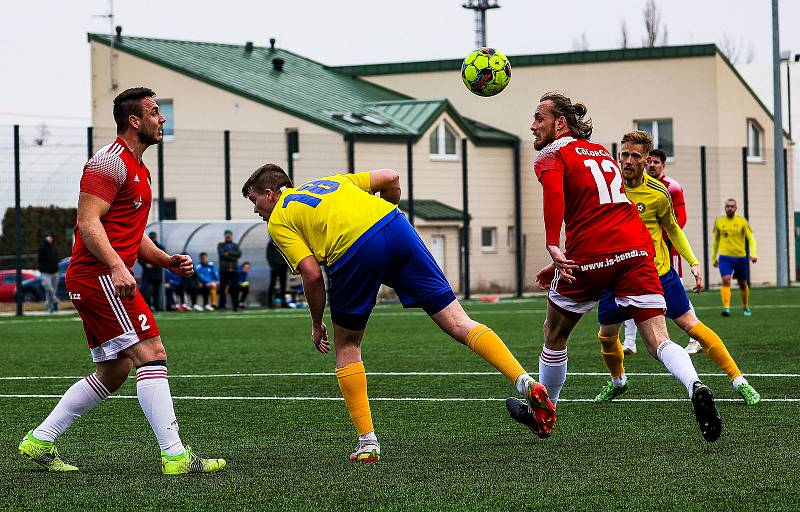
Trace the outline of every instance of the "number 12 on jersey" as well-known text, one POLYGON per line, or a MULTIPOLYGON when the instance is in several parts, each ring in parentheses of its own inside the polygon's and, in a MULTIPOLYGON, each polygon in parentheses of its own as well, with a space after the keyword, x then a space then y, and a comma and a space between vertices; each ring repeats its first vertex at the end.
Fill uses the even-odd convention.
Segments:
POLYGON ((621 191, 622 183, 622 177, 619 168, 612 160, 604 159, 599 164, 596 160, 588 159, 582 163, 589 169, 593 176, 598 191, 600 204, 619 203, 630 203, 625 194, 621 191), (610 186, 607 182, 604 173, 611 173, 613 176, 610 186))

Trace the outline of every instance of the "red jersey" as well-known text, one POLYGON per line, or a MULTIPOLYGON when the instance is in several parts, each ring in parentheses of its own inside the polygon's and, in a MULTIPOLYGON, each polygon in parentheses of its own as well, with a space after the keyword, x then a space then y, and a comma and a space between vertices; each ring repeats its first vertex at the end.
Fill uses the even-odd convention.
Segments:
POLYGON ((562 222, 566 225, 565 255, 569 258, 577 261, 589 256, 627 251, 638 249, 654 254, 653 242, 634 205, 626 198, 620 170, 609 152, 599 144, 565 135, 557 139, 539 152, 534 159, 534 170, 544 189, 544 216, 547 245, 560 245, 560 233, 562 222))
POLYGON ((662 175, 659 179, 667 188, 670 194, 673 206, 679 226, 683 228, 687 222, 686 205, 683 190, 680 184, 675 179, 662 174, 662 175))
MULTIPOLYGON (((117 252, 128 268, 132 268, 137 256, 148 218, 152 200, 151 179, 148 169, 138 161, 124 142, 118 137, 113 143, 100 149, 85 165, 80 184, 80 191, 96 196, 111 204, 110 209, 100 220, 107 235, 112 248, 117 252)), ((76 223, 74 230, 75 242, 67 274, 69 278, 81 278, 98 276, 109 273, 109 268, 92 254, 86 246, 76 223)))

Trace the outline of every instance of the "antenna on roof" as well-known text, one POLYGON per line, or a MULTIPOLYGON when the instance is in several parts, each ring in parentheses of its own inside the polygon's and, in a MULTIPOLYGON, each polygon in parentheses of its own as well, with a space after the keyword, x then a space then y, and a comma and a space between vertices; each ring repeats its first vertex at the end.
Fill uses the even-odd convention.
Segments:
POLYGON ((109 0, 109 9, 106 14, 94 15, 91 17, 107 18, 109 21, 110 29, 109 33, 110 45, 110 86, 111 90, 115 90, 119 87, 116 78, 116 67, 115 65, 116 55, 114 50, 115 46, 115 42, 121 41, 121 26, 115 27, 114 22, 113 0, 109 0))
POLYGON ((475 11, 475 43, 476 47, 484 47, 487 45, 486 40, 486 10, 500 8, 496 0, 467 0, 462 6, 463 8, 473 10, 475 11))

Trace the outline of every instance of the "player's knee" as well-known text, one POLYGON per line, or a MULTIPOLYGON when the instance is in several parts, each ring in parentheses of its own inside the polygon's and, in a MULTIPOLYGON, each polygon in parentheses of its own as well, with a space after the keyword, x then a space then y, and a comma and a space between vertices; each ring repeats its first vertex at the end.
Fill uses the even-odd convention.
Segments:
POLYGON ((563 350, 567 346, 568 333, 564 333, 558 326, 546 320, 543 327, 544 341, 545 346, 549 349, 556 350, 563 350))

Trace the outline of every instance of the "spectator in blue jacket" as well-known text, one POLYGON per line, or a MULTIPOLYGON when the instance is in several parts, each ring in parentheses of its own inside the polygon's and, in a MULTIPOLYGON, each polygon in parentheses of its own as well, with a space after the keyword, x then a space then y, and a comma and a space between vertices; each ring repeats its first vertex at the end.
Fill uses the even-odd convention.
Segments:
MULTIPOLYGON (((199 287, 204 301, 203 309, 210 311, 215 310, 212 304, 216 303, 217 288, 220 278, 216 267, 214 263, 209 261, 207 252, 201 252, 199 256, 200 260, 195 270, 199 283, 199 287)), ((199 305, 195 305, 195 309, 200 310, 199 305)))
POLYGON ((247 260, 240 267, 238 273, 238 286, 239 292, 238 305, 241 309, 245 307, 246 300, 250 290, 249 276, 248 276, 251 265, 247 260))
POLYGON ((186 299, 186 278, 174 273, 167 269, 165 272, 166 279, 165 286, 165 290, 167 306, 167 310, 184 311, 188 311, 191 309, 188 305, 186 299))

